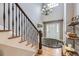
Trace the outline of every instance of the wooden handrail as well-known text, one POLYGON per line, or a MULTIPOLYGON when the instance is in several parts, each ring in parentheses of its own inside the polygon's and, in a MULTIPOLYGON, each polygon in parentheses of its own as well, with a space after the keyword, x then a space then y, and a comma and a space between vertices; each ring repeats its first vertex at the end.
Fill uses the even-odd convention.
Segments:
POLYGON ((17 7, 18 7, 28 20, 33 26, 37 31, 38 33, 38 30, 29 18, 23 10, 19 5, 18 3, 15 3, 17 7))

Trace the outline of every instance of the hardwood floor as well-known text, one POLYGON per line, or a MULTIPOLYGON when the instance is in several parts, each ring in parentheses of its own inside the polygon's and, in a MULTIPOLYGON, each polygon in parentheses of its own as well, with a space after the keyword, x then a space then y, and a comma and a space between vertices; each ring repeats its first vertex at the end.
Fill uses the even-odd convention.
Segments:
POLYGON ((43 53, 40 55, 37 56, 62 56, 62 49, 60 48, 50 48, 43 46, 43 53))

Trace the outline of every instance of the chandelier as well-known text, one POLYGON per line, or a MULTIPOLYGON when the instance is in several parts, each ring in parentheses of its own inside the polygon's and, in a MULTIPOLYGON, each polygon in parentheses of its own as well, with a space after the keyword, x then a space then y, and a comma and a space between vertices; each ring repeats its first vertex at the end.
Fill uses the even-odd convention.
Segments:
POLYGON ((42 14, 45 15, 49 15, 53 10, 52 11, 53 7, 59 6, 58 5, 58 3, 43 3, 42 8, 42 14))

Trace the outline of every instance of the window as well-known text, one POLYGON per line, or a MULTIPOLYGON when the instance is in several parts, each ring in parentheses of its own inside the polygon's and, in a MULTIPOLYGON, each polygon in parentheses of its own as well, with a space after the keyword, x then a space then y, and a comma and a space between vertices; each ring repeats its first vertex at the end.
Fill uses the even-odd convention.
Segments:
POLYGON ((59 39, 59 38, 60 34, 59 36, 60 30, 59 31, 60 26, 59 28, 60 24, 58 23, 50 23, 46 24, 46 37, 48 38, 59 39))

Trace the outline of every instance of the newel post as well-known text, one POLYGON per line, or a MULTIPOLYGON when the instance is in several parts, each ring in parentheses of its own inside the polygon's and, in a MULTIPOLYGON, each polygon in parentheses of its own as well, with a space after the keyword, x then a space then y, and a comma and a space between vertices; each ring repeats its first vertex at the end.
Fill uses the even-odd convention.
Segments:
POLYGON ((42 54, 42 31, 40 29, 39 34, 39 47, 38 54, 42 54))

